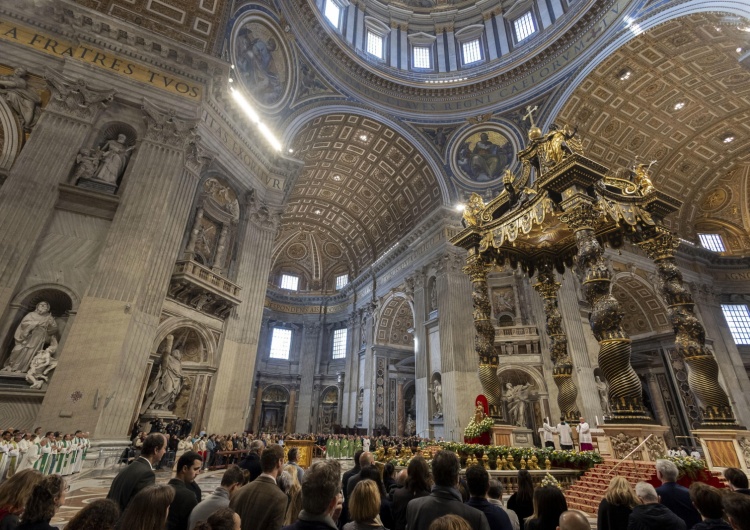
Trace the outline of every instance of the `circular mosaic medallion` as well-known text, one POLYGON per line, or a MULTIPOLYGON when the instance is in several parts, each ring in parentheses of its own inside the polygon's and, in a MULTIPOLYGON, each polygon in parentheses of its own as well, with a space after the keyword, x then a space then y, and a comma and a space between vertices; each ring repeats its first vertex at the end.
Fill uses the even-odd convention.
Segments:
POLYGON ((342 255, 342 251, 339 246, 331 242, 327 242, 324 247, 324 252, 329 258, 336 259, 340 258, 342 255))
POLYGON ((305 245, 298 243, 294 243, 288 247, 287 251, 287 255, 291 258, 297 260, 304 258, 307 254, 307 249, 305 245))
POLYGON ((496 126, 481 126, 471 130, 460 139, 454 146, 451 163, 456 174, 471 183, 485 183, 499 180, 506 169, 510 168, 515 159, 516 149, 508 133, 496 126))

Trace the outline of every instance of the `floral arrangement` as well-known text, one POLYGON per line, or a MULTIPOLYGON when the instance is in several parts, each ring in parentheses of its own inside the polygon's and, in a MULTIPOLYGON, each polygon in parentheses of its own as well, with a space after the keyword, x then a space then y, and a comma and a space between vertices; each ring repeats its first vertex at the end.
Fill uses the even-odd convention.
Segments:
POLYGON ((701 474, 706 468, 706 462, 701 459, 697 459, 689 456, 685 457, 679 456, 674 457, 667 457, 666 459, 673 462, 677 467, 681 475, 686 475, 692 478, 694 478, 701 474))
POLYGON ((473 418, 469 423, 465 429, 464 434, 465 438, 475 438, 480 436, 484 433, 490 431, 494 424, 494 420, 490 417, 486 417, 478 423, 473 418))
POLYGON ((542 487, 549 486, 553 486, 559 489, 561 489, 560 485, 556 478, 549 473, 547 473, 543 479, 542 478, 541 485, 542 487))

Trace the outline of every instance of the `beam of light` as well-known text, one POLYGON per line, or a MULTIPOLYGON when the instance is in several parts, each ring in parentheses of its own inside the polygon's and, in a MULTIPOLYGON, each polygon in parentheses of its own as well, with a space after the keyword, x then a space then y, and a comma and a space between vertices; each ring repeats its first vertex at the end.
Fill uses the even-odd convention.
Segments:
POLYGON ((282 146, 280 142, 268 127, 268 126, 261 122, 260 117, 240 91, 230 86, 231 93, 235 101, 245 113, 252 123, 253 122, 269 144, 277 151, 282 151, 282 146))

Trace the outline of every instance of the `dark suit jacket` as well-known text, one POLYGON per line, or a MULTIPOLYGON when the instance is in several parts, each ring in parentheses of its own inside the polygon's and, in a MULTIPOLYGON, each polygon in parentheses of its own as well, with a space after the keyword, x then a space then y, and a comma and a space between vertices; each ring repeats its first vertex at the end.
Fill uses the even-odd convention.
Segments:
POLYGON ((192 488, 187 485, 180 479, 175 478, 170 480, 168 484, 174 488, 175 492, 175 496, 170 506, 166 527, 167 530, 188 530, 189 517, 192 511, 198 503, 195 492, 192 488))
POLYGON ((415 498, 419 498, 427 496, 431 493, 426 490, 419 490, 415 493, 406 487, 398 487, 393 491, 392 511, 394 523, 392 530, 405 530, 406 526, 406 514, 408 503, 415 498))
POLYGON ((150 485, 155 484, 155 475, 148 461, 144 457, 139 457, 124 469, 120 471, 113 481, 107 496, 107 498, 119 504, 121 514, 135 495, 142 489, 150 485))
POLYGON ((685 522, 687 530, 690 530, 693 526, 701 521, 701 517, 693 505, 690 499, 689 490, 685 487, 673 482, 668 482, 655 489, 660 497, 660 503, 668 508, 685 522))
POLYGON ((239 489, 230 501, 230 507, 239 514, 242 521, 242 530, 254 530, 258 529, 269 530, 278 530, 282 527, 287 506, 287 497, 278 486, 275 481, 266 476, 259 476, 257 479, 239 489))
POLYGON ((457 515, 464 518, 474 530, 490 530, 486 517, 482 512, 463 503, 460 493, 454 488, 435 486, 429 496, 414 499, 407 504, 407 530, 427 530, 432 522, 439 517, 449 514, 457 515))
POLYGON ((486 499, 486 498, 472 497, 465 504, 468 506, 475 508, 483 512, 488 521, 491 530, 512 530, 512 525, 509 517, 505 510, 492 504, 486 499))
POLYGON ((260 461, 260 456, 255 453, 250 453, 238 464, 240 468, 247 470, 250 474, 249 481, 254 481, 262 472, 260 461))

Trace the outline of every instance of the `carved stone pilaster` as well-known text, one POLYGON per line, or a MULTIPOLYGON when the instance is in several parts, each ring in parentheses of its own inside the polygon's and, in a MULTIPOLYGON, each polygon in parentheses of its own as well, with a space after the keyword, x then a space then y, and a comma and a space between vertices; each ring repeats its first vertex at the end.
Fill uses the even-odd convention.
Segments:
POLYGON ((185 154, 185 167, 197 176, 200 176, 203 168, 216 156, 202 145, 201 137, 197 135, 194 135, 188 139, 185 154))
POLYGON ((736 428, 737 424, 728 396, 719 383, 718 376, 719 371, 717 362, 711 349, 705 345, 705 329, 695 314, 693 296, 685 285, 682 274, 673 255, 679 243, 668 230, 659 228, 652 231, 649 238, 637 243, 657 265, 660 290, 667 305, 669 317, 675 332, 675 343, 678 354, 688 366, 688 385, 700 402, 701 420, 701 428, 717 427, 736 428))
POLYGON ((609 399, 613 415, 613 420, 622 422, 645 421, 649 422, 653 421, 643 403, 641 383, 630 362, 631 350, 631 342, 621 325, 623 314, 616 299, 611 295, 611 282, 612 276, 604 252, 595 235, 594 229, 598 224, 602 216, 601 210, 594 204, 580 200, 561 216, 561 220, 575 231, 577 250, 576 260, 579 274, 582 278, 582 288, 584 296, 591 307, 589 322, 594 335, 600 346, 598 363, 609 385, 610 390, 609 399))
POLYGON ((477 255, 471 255, 467 260, 467 264, 462 270, 469 276, 472 283, 473 318, 476 331, 475 342, 475 350, 479 358, 479 377, 485 394, 490 405, 490 415, 502 419, 502 398, 500 384, 496 374, 499 361, 498 356, 494 348, 495 329, 490 319, 492 310, 487 285, 487 275, 491 268, 491 262, 477 255))
POLYGON ((281 212, 269 207, 266 202, 258 197, 256 192, 253 190, 246 195, 246 202, 249 218, 254 224, 261 228, 276 231, 281 221, 281 212))
POLYGON ((562 324, 562 317, 558 305, 558 292, 561 284, 556 281, 552 264, 548 262, 541 262, 537 276, 537 283, 533 286, 543 299, 547 333, 550 338, 550 354, 553 364, 553 378, 558 388, 558 405, 562 414, 570 421, 576 421, 580 416, 576 401, 577 401, 578 390, 572 378, 573 364, 567 349, 567 337, 562 324))
POLYGON ((83 78, 74 79, 47 68, 43 74, 52 94, 45 111, 54 112, 70 118, 89 122, 113 100, 116 91, 112 89, 91 89, 83 78))

